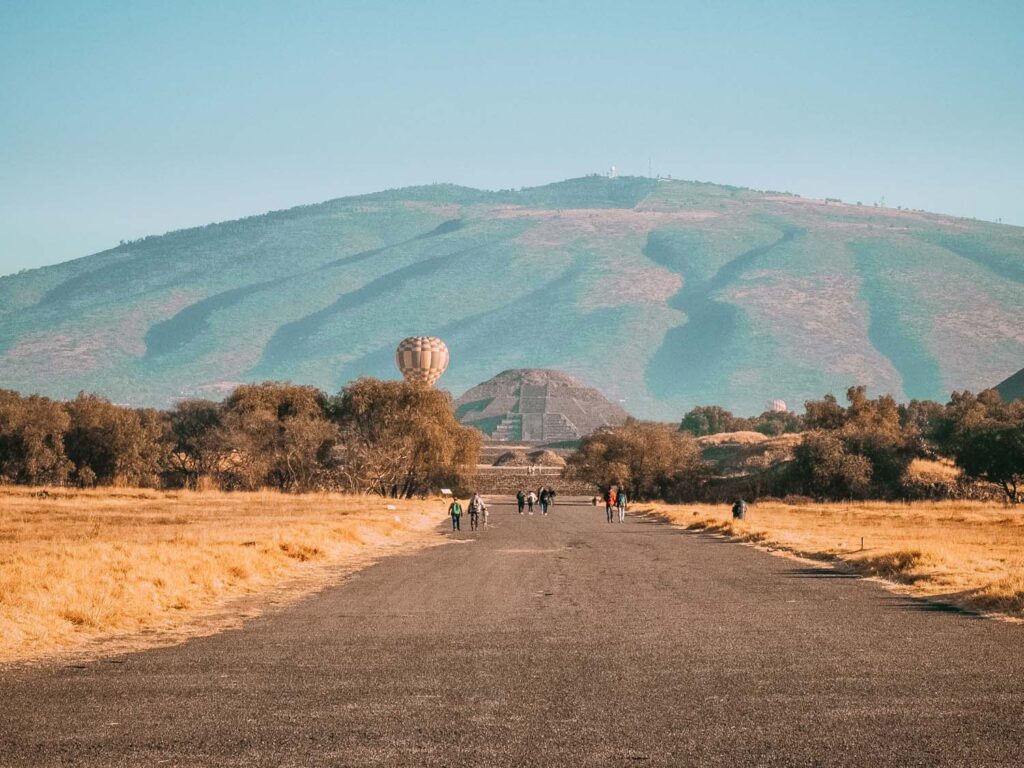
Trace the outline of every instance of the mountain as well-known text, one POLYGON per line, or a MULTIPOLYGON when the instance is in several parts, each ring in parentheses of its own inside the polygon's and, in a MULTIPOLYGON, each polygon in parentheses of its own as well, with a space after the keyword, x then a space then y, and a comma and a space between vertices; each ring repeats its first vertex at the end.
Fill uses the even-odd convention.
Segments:
POLYGON ((457 394, 507 368, 556 368, 578 376, 636 415, 673 420, 695 404, 717 403, 741 413, 760 412, 773 397, 794 403, 857 383, 904 398, 944 398, 954 388, 979 389, 1012 373, 1024 355, 1024 228, 696 182, 591 176, 518 191, 484 191, 442 184, 358 196, 145 238, 77 260, 0 279, 0 386, 57 396, 95 390, 123 403, 165 405, 182 396, 220 396, 241 380, 288 379, 335 391, 358 375, 395 377, 393 348, 404 336, 426 334, 444 337, 451 350, 451 366, 440 384, 457 394))
POLYGON ((1009 402, 1015 400, 1024 399, 1024 370, 1023 368, 997 385, 996 389, 1003 401, 1009 402))

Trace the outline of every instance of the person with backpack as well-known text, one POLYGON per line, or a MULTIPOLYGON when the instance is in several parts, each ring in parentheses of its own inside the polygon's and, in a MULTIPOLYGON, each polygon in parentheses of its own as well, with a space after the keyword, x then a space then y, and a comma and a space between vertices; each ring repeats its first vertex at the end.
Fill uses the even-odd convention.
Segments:
POLYGON ((524 512, 526 500, 526 494, 521 488, 516 495, 516 497, 518 508, 518 512, 521 516, 524 512))
POLYGON ((528 514, 533 515, 534 506, 538 499, 537 494, 531 491, 526 498, 528 509, 528 514))
POLYGON ((626 509, 627 507, 627 495, 624 489, 619 489, 617 495, 616 501, 618 512, 619 523, 624 523, 626 509))
POLYGON ((550 499, 549 492, 546 486, 540 489, 539 496, 540 507, 543 515, 547 515, 550 499))
POLYGON ((741 498, 737 498, 732 507, 732 519, 744 521, 747 509, 747 503, 741 498))
POLYGON ((468 505, 468 510, 470 518, 471 530, 476 530, 479 528, 480 518, 483 517, 483 525, 486 529, 487 519, 487 508, 482 498, 479 493, 474 493, 468 505))
POLYGON ((457 499, 454 498, 449 508, 449 514, 452 520, 452 531, 461 531, 460 523, 463 510, 461 505, 457 499))

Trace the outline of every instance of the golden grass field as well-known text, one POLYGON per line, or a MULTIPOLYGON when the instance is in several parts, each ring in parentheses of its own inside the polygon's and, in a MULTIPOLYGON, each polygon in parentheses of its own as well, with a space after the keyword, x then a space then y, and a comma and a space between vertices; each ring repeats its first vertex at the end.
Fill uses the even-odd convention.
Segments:
POLYGON ((712 531, 761 546, 814 559, 834 561, 839 566, 905 586, 908 592, 977 610, 1024 618, 1024 509, 1015 509, 996 503, 970 502, 920 502, 908 504, 873 502, 790 505, 775 501, 749 505, 746 521, 732 521, 729 505, 636 505, 635 511, 644 511, 689 529, 712 531))
POLYGON ((275 493, 163 492, 137 489, 88 491, 0 487, 0 662, 32 659, 67 651, 109 650, 118 641, 127 648, 170 642, 185 636, 212 632, 258 611, 263 599, 244 604, 246 595, 262 598, 288 585, 278 600, 290 599, 339 577, 339 569, 357 568, 398 547, 424 546, 443 540, 434 530, 444 519, 444 505, 437 501, 399 501, 328 494, 290 495, 275 493))

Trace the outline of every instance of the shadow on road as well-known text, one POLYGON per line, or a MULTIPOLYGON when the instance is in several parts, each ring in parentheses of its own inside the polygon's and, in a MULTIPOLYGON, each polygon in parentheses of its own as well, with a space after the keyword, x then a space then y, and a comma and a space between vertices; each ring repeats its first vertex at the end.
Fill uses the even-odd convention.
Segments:
POLYGON ((790 578, 811 578, 834 579, 857 579, 861 577, 857 574, 835 570, 836 569, 825 567, 806 567, 804 568, 798 568, 784 572, 784 575, 790 578))
POLYGON ((941 613, 956 614, 965 618, 976 619, 984 618, 983 614, 940 600, 929 600, 901 596, 885 598, 886 607, 890 609, 926 613, 941 613))

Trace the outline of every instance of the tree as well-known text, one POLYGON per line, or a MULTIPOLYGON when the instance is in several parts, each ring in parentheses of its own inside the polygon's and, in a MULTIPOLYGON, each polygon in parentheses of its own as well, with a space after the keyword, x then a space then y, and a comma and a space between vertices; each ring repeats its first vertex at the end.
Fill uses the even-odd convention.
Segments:
POLYGON ((441 486, 462 487, 475 469, 482 441, 482 434, 475 429, 462 426, 455 417, 450 396, 438 390, 409 383, 362 378, 345 388, 333 404, 332 417, 340 427, 341 440, 335 455, 334 467, 344 486, 355 492, 410 497, 441 486))
MULTIPOLYGON (((224 402, 219 425, 215 431, 215 447, 208 450, 207 457, 216 457, 216 474, 224 487, 253 490, 263 487, 272 487, 288 491, 312 490, 338 440, 338 428, 327 417, 328 398, 315 387, 276 382, 238 386, 224 402)), ((192 413, 191 427, 201 429, 203 424, 194 422, 213 418, 212 414, 192 413)))
POLYGON ((851 453, 839 436, 833 433, 818 431, 807 435, 794 452, 794 459, 789 469, 790 480, 795 483, 800 493, 821 498, 864 498, 871 491, 872 467, 867 457, 851 453))
POLYGON ((790 433, 797 433, 803 430, 803 418, 796 414, 788 411, 766 411, 759 416, 751 420, 751 430, 773 437, 790 433))
POLYGON ((680 423, 679 430, 690 434, 696 437, 727 432, 736 431, 738 419, 729 411, 719 406, 697 406, 684 415, 680 423))
POLYGON ((936 440, 945 452, 951 455, 967 476, 999 484, 1012 504, 1021 501, 1019 488, 1024 479, 1024 401, 1004 403, 995 390, 986 390, 975 396, 970 391, 955 392, 946 406, 945 415, 936 428, 936 440))
POLYGON ((804 423, 806 430, 833 430, 841 428, 845 422, 845 409, 839 405, 834 395, 828 394, 820 401, 806 401, 804 423))
POLYGON ((968 476, 986 480, 1001 485, 1010 503, 1017 504, 1020 500, 1020 488, 1024 483, 1024 424, 988 422, 968 431, 960 445, 955 459, 968 476))
POLYGON ((666 424, 639 421, 630 419, 625 425, 603 428, 582 440, 578 452, 569 458, 566 469, 566 476, 585 480, 604 489, 612 485, 626 486, 632 498, 639 500, 656 498, 675 500, 693 494, 703 477, 703 464, 697 444, 693 437, 666 424))
POLYGON ((74 465, 74 478, 80 485, 158 485, 169 445, 166 439, 166 421, 159 412, 151 410, 139 410, 117 406, 102 397, 81 393, 66 405, 70 423, 64 437, 65 452, 74 465))
POLYGON ((72 467, 64 451, 63 436, 70 420, 62 404, 40 396, 24 397, 10 390, 0 390, 0 481, 24 484, 64 484, 72 467))
POLYGON ((802 492, 820 497, 841 498, 874 496, 879 497, 894 497, 901 491, 909 463, 923 451, 916 432, 904 428, 904 414, 894 399, 887 394, 870 400, 865 386, 854 386, 847 390, 848 407, 842 407, 831 394, 822 400, 807 402, 806 426, 811 430, 797 450, 788 476, 802 492))
POLYGON ((945 413, 945 407, 940 403, 929 400, 915 400, 900 407, 900 419, 903 430, 909 437, 917 442, 922 454, 934 455, 939 452, 938 439, 938 433, 944 423, 945 413))
POLYGON ((214 476, 223 461, 226 450, 219 431, 222 425, 222 405, 208 400, 195 399, 178 402, 169 415, 169 428, 173 445, 169 454, 169 463, 172 473, 179 478, 179 484, 195 489, 199 486, 201 478, 214 476))
POLYGON ((867 458, 871 466, 871 479, 878 495, 895 495, 901 486, 905 473, 911 462, 920 452, 918 443, 915 438, 904 430, 898 405, 892 396, 884 395, 874 399, 868 399, 866 387, 858 386, 848 389, 847 398, 850 404, 845 413, 842 426, 838 431, 847 452, 867 458))

